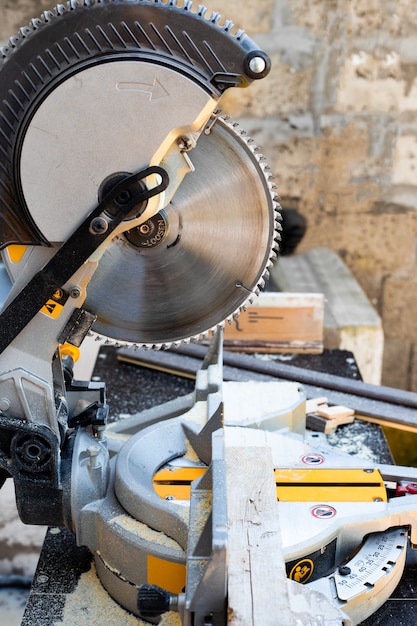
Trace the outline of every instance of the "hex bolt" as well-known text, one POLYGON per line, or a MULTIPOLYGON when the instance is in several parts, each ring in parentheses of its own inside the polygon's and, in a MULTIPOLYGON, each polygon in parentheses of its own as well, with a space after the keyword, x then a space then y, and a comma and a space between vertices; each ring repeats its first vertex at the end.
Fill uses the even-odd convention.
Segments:
POLYGON ((100 463, 99 465, 98 457, 100 453, 100 447, 96 445, 92 445, 87 448, 87 450, 89 457, 88 467, 93 468, 99 467, 100 463))
POLYGON ((265 71, 266 67, 266 62, 264 58, 260 56, 255 56, 250 59, 249 64, 249 69, 255 74, 261 74, 265 71))
POLYGON ((91 233, 96 235, 103 234, 108 230, 108 222, 102 217, 96 217, 91 221, 89 229, 91 233))
POLYGON ((129 202, 131 198, 131 192, 130 194, 129 190, 124 190, 117 196, 116 201, 119 205, 125 205, 129 202))

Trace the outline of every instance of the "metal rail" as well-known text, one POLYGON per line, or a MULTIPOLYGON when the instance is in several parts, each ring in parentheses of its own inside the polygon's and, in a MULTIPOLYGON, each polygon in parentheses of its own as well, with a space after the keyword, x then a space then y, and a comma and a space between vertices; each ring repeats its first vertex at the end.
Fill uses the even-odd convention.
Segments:
MULTIPOLYGON (((359 380, 355 380, 274 361, 266 361, 258 358, 254 355, 249 355, 224 351, 223 356, 223 377, 224 381, 269 380, 289 380, 302 384, 308 398, 327 396, 329 404, 350 406, 357 415, 373 421, 411 430, 417 430, 417 393, 388 387, 369 384, 359 380)), ((207 351, 207 347, 203 345, 183 345, 165 352, 123 350, 119 350, 119 358, 139 365, 188 377, 194 377, 207 351)))

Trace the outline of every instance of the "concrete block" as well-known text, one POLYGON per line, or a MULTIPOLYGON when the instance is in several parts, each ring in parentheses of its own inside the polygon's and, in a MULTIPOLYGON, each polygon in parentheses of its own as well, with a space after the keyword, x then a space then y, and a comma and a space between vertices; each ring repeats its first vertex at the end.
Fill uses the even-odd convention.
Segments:
POLYGON ((393 160, 392 183, 395 185, 409 185, 413 187, 416 193, 417 179, 417 133, 411 133, 413 134, 402 135, 397 138, 394 147, 393 160))
POLYGON ((271 271, 271 278, 279 290, 289 292, 294 291, 323 293, 325 298, 324 323, 324 347, 345 349, 353 352, 361 373, 366 382, 379 384, 381 379, 384 338, 380 318, 358 283, 340 258, 328 249, 320 248, 301 254, 281 258, 271 271))
POLYGON ((417 343, 417 326, 416 322, 417 300, 417 282, 415 278, 403 278, 389 277, 384 281, 383 288, 383 322, 387 337, 398 340, 405 339, 409 342, 413 343, 417 343))
MULTIPOLYGON (((393 339, 389 337, 385 337, 384 346, 384 355, 382 375, 381 383, 384 385, 402 389, 409 389, 410 367, 410 360, 412 347, 411 342, 403 339, 393 339)), ((417 391, 417 389, 412 390, 417 391)))
MULTIPOLYGON (((415 263, 415 248, 417 225, 417 212, 400 205, 378 203, 356 214, 356 206, 352 207, 352 213, 338 214, 315 211, 309 214, 304 208, 304 202, 299 204, 307 218, 308 226, 306 235, 299 248, 300 252, 319 247, 327 247, 338 253, 352 272, 374 304, 379 300, 379 310, 383 310, 386 306, 381 298, 382 284, 388 274, 400 272, 406 277, 413 276, 415 263)), ((410 286, 406 279, 403 287, 406 291, 410 286)), ((338 206, 336 202, 334 206, 335 213, 338 206)), ((398 294, 400 301, 402 296, 398 294)))
POLYGON ((345 62, 340 74, 340 85, 338 91, 336 109, 345 113, 384 112, 395 112, 399 107, 404 91, 404 83, 401 79, 400 59, 398 53, 394 52, 386 53, 384 57, 380 58, 364 50, 360 50, 352 52, 345 62))

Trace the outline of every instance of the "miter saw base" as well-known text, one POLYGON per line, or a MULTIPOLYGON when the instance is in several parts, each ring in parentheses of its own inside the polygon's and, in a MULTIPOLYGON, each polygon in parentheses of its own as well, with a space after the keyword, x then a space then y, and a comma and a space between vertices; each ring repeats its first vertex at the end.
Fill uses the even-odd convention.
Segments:
POLYGON ((228 447, 243 430, 255 446, 260 437, 270 447, 273 460, 283 552, 287 576, 303 590, 321 594, 339 615, 339 624, 358 624, 385 602, 399 581, 404 568, 409 535, 415 543, 416 498, 410 485, 417 481, 417 470, 380 465, 339 452, 327 444, 325 436, 302 429, 305 401, 302 388, 295 383, 221 383, 221 339, 217 337, 198 376, 194 393, 108 426, 105 432, 107 444, 99 444, 92 457, 85 435, 78 434, 74 450, 72 473, 72 514, 79 544, 88 546, 93 552, 98 573, 108 592, 130 612, 147 619, 157 619, 157 614, 174 608, 179 611, 183 624, 225 624, 227 590, 227 504, 232 496, 224 489, 227 481, 225 458, 228 447), (245 408, 250 396, 257 407, 249 424, 245 408), (105 466, 109 466, 109 480, 104 489, 105 466))

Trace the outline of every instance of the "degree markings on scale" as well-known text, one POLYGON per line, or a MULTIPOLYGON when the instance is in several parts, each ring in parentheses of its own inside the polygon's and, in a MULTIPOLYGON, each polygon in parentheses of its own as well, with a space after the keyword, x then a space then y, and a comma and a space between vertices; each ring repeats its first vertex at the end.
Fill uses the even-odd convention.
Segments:
POLYGON ((359 551, 355 558, 347 564, 351 569, 351 573, 346 576, 337 573, 335 576, 335 581, 339 598, 346 601, 358 593, 351 593, 358 587, 365 587, 372 588, 384 575, 389 573, 395 565, 401 553, 405 548, 405 542, 406 536, 403 532, 401 538, 399 535, 399 528, 396 531, 387 533, 381 536, 369 538, 364 547, 366 552, 359 551))

